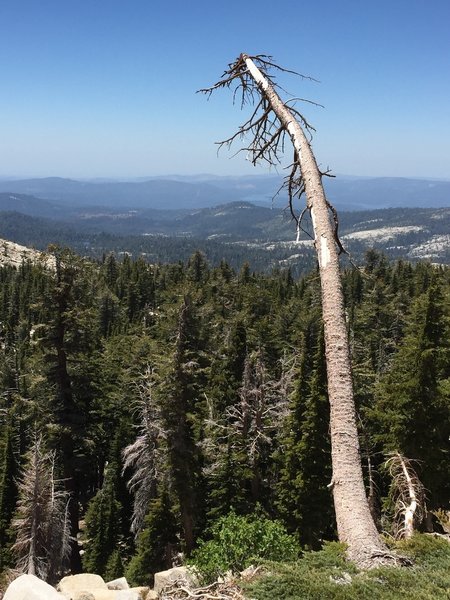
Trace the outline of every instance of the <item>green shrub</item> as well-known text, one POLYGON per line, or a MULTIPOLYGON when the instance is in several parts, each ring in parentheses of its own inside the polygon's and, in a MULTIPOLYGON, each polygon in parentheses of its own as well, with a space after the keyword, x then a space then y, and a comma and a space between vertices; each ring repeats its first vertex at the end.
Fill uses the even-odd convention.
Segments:
POLYGON ((236 573, 244 569, 253 563, 267 560, 288 562, 298 558, 300 551, 298 544, 294 537, 288 534, 281 522, 270 520, 259 515, 245 516, 238 516, 233 511, 217 520, 211 528, 211 539, 207 541, 201 541, 191 560, 191 564, 199 571, 205 582, 209 582, 229 571, 236 573))
POLYGON ((432 566, 436 564, 440 565, 445 561, 450 559, 450 545, 448 540, 430 535, 416 533, 412 538, 400 541, 395 544, 399 552, 408 556, 418 565, 432 566))

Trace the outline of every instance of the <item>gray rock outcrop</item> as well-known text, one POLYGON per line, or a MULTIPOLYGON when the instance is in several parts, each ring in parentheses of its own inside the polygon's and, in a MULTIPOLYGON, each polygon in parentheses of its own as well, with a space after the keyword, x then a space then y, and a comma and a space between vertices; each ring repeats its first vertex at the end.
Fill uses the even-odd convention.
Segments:
POLYGON ((158 594, 166 587, 176 583, 180 583, 191 589, 197 585, 197 579, 194 573, 185 566, 175 567, 168 570, 157 573, 154 574, 154 591, 158 594))
POLYGON ((92 574, 77 574, 79 575, 68 576, 62 579, 58 585, 59 589, 64 596, 66 600, 145 600, 148 595, 149 587, 138 587, 130 588, 126 579, 122 578, 106 583, 100 575, 92 574))
POLYGON ((109 591, 102 577, 95 574, 78 574, 76 575, 72 575, 65 577, 59 582, 58 587, 59 591, 69 600, 84 600, 82 594, 86 595, 88 593, 93 594, 93 590, 99 589, 109 591))
POLYGON ((122 577, 106 583, 107 588, 111 590, 122 590, 129 589, 129 585, 125 577, 122 577))

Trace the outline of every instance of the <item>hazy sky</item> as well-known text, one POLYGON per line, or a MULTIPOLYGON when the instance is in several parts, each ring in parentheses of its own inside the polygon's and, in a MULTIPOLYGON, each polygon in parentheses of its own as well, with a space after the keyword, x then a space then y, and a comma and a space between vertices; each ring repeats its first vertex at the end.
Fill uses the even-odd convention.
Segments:
POLYGON ((225 150, 217 157, 214 142, 230 136, 245 116, 226 91, 207 99, 194 91, 217 81, 227 64, 242 52, 272 54, 279 64, 319 79, 320 85, 294 78, 282 82, 293 95, 309 98, 325 105, 324 110, 305 104, 303 111, 317 129, 313 144, 319 163, 338 173, 365 175, 450 177, 450 0, 309 0, 261 1, 215 0, 1 0, 0 5, 0 176, 130 177, 174 173, 184 174, 197 173, 235 174, 265 172, 256 170, 240 155, 232 159, 225 150))

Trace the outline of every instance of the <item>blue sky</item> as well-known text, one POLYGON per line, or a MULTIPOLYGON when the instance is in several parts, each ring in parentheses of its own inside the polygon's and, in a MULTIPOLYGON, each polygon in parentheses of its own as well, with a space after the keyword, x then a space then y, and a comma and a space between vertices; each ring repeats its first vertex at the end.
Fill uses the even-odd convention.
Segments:
POLYGON ((207 99, 194 91, 217 81, 227 64, 241 52, 271 54, 282 65, 319 79, 319 84, 292 78, 282 82, 292 94, 321 102, 325 109, 305 105, 304 113, 317 129, 313 145, 319 163, 338 173, 375 176, 450 177, 450 0, 380 0, 373 2, 350 0, 273 1, 135 0, 2 0, 0 7, 0 176, 131 177, 176 173, 254 174, 266 172, 251 166, 242 155, 232 158, 225 150, 217 157, 214 142, 230 136, 245 116, 226 91, 207 99))

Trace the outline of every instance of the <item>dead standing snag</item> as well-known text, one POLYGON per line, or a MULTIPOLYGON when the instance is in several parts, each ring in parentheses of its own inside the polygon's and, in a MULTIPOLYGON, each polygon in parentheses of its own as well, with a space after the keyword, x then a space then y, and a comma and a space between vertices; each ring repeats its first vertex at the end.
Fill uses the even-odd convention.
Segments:
POLYGON ((403 456, 398 452, 394 452, 385 464, 389 469, 390 474, 392 478, 391 489, 391 493, 395 501, 395 514, 394 519, 396 527, 396 537, 408 539, 412 537, 416 526, 422 522, 426 513, 425 496, 425 490, 423 485, 418 477, 413 465, 412 461, 403 456))
POLYGON ((396 563, 399 559, 390 553, 380 538, 369 510, 362 474, 360 451, 356 422, 348 341, 338 255, 342 249, 336 242, 336 215, 326 199, 322 183, 323 173, 319 170, 307 136, 313 129, 301 113, 281 100, 272 74, 273 70, 286 71, 273 63, 271 57, 260 55, 252 57, 242 53, 227 69, 219 82, 210 88, 201 91, 209 95, 218 88, 231 88, 234 92, 234 99, 239 98, 242 107, 247 104, 255 106, 252 114, 234 135, 219 144, 229 146, 238 138, 244 139, 248 134, 253 139, 244 149, 253 163, 263 160, 270 165, 279 164, 286 142, 292 143, 294 155, 291 171, 286 182, 292 212, 299 228, 301 218, 294 215, 293 200, 305 193, 306 205, 311 215, 320 274, 328 385, 333 477, 331 487, 333 492, 339 540, 348 544, 348 556, 363 568, 396 563))

